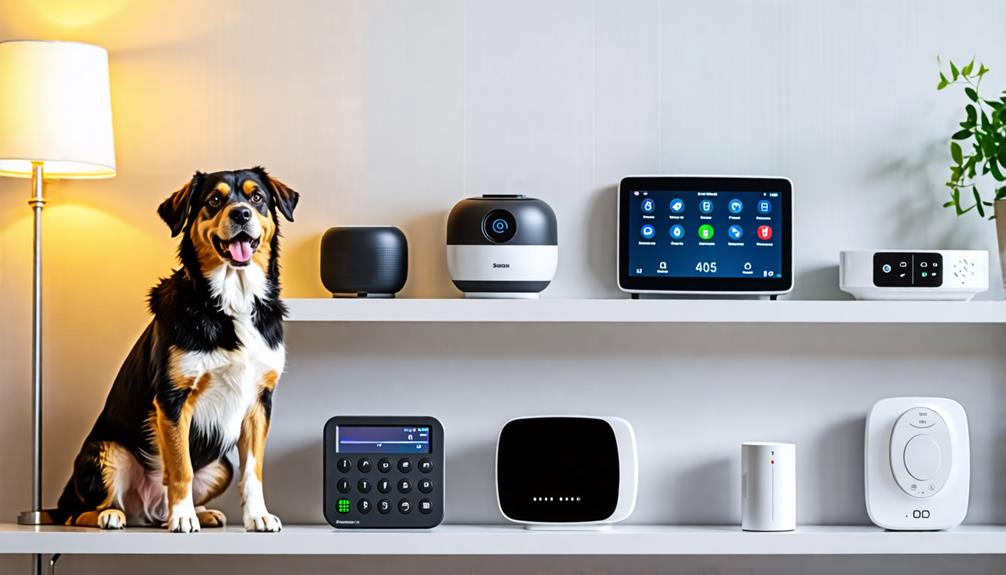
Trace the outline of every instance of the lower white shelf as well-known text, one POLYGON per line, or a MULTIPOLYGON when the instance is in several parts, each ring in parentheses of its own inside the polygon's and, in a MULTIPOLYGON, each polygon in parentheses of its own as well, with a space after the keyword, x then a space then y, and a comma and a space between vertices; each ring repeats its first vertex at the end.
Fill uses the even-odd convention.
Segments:
POLYGON ((887 532, 871 526, 802 526, 792 533, 744 533, 736 526, 619 526, 606 531, 531 531, 513 526, 491 525, 443 525, 431 531, 337 531, 327 526, 289 526, 277 534, 247 533, 242 528, 208 529, 196 534, 172 534, 160 529, 129 528, 125 530, 106 532, 88 528, 34 527, 0 524, 0 554, 62 554, 273 555, 362 555, 369 556, 408 555, 575 555, 580 556, 659 555, 849 555, 1006 554, 1006 526, 965 526, 945 532, 887 532))

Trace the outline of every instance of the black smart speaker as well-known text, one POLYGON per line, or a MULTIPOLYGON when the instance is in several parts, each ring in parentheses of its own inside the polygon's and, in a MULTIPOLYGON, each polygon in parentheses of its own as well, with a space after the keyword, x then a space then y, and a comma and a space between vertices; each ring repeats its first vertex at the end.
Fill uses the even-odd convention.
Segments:
POLYGON ((403 288, 407 278, 408 258, 407 239, 401 230, 392 226, 337 226, 325 231, 321 243, 321 278, 324 285, 334 296, 381 297, 392 297, 403 288))

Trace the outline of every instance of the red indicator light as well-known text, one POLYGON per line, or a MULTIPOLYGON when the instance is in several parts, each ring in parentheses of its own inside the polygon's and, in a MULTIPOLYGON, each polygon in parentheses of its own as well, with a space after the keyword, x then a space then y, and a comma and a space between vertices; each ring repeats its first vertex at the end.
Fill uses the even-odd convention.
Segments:
POLYGON ((770 460, 770 463, 773 464, 774 464, 774 459, 770 460))

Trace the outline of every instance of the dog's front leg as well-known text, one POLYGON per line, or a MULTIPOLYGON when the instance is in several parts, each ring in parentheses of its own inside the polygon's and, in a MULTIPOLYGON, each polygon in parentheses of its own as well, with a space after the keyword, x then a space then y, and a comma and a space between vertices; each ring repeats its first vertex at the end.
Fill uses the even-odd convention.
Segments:
POLYGON ((259 399, 249 410, 243 421, 238 443, 240 466, 240 486, 244 526, 248 531, 276 532, 281 530, 281 522, 279 518, 269 513, 264 500, 262 477, 263 461, 271 407, 272 388, 275 384, 275 377, 266 379, 270 384, 262 388, 259 399))
POLYGON ((162 460, 163 474, 163 482, 167 489, 168 509, 168 529, 172 532, 196 532, 200 529, 192 494, 193 472, 189 448, 189 436, 193 412, 193 407, 187 391, 167 398, 159 398, 156 402, 157 437, 162 460))

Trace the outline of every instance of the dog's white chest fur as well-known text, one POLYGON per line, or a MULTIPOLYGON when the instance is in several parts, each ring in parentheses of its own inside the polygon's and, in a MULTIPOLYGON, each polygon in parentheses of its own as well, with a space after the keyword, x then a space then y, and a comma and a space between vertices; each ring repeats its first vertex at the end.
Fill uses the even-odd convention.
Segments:
POLYGON ((285 363, 285 350, 282 344, 274 349, 270 348, 253 324, 254 298, 265 295, 266 279, 259 266, 252 265, 239 270, 223 266, 209 278, 214 295, 218 297, 223 310, 233 318, 236 336, 242 345, 235 351, 187 352, 182 359, 183 371, 198 381, 204 380, 194 407, 193 429, 222 439, 225 446, 234 444, 239 436, 243 418, 258 398, 264 376, 269 372, 282 373, 285 363))

